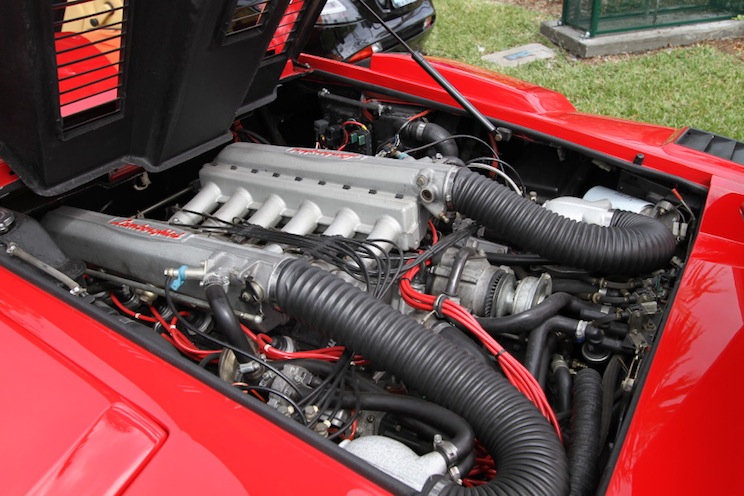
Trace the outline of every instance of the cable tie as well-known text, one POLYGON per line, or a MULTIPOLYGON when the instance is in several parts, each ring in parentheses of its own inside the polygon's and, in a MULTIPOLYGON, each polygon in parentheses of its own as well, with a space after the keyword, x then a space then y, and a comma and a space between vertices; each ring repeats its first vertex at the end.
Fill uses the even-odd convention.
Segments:
POLYGON ((450 297, 444 293, 437 296, 433 304, 433 309, 437 317, 440 319, 444 318, 442 311, 442 307, 445 301, 450 299, 450 297))
POLYGON ((495 354, 495 358, 498 359, 502 354, 506 353, 506 349, 504 348, 502 348, 499 352, 495 354))
POLYGON ((136 320, 137 319, 140 319, 141 315, 141 313, 137 312, 136 312, 134 316, 136 320))

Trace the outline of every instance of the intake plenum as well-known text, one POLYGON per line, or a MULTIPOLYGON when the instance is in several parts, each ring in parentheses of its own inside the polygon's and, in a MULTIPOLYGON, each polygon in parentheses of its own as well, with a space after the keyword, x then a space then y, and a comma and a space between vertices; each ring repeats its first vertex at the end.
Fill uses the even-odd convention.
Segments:
POLYGON ((546 209, 516 194, 509 189, 473 171, 462 169, 455 174, 451 190, 451 203, 455 210, 476 220, 496 232, 498 236, 522 249, 537 253, 553 261, 570 266, 605 273, 642 273, 663 267, 673 256, 677 243, 671 231, 658 220, 629 212, 615 211, 611 226, 606 227, 574 221, 546 209))
POLYGON ((501 375, 483 362, 476 360, 468 353, 385 304, 334 276, 301 260, 293 260, 280 267, 270 294, 278 307, 305 325, 335 339, 369 359, 379 368, 390 371, 419 393, 460 415, 470 423, 476 435, 493 457, 498 469, 496 477, 486 485, 478 488, 464 488, 452 482, 436 484, 440 494, 495 494, 560 495, 568 492, 568 474, 566 454, 552 427, 536 408, 501 375))

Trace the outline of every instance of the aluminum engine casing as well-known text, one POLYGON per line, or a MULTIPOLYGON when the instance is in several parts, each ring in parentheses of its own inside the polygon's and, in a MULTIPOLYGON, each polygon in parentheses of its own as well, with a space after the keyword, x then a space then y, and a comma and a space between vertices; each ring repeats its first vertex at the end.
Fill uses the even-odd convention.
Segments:
POLYGON ((204 166, 200 171, 201 191, 170 219, 170 223, 185 224, 220 225, 219 219, 230 223, 236 218, 265 227, 274 227, 283 222, 283 231, 301 235, 318 232, 322 234, 390 241, 406 251, 417 248, 426 231, 426 220, 432 215, 438 215, 445 210, 444 190, 456 168, 449 164, 412 160, 396 160, 336 151, 274 146, 248 143, 235 143, 225 148, 212 163, 204 166), (201 214, 211 214, 213 218, 205 220, 201 214))
MULTIPOLYGON (((228 295, 235 310, 249 312, 254 310, 239 298, 246 281, 253 281, 263 288, 268 288, 273 274, 281 262, 290 257, 247 245, 240 245, 219 237, 203 235, 156 221, 122 218, 70 207, 60 207, 46 215, 42 221, 43 226, 63 251, 90 264, 162 288, 165 279, 164 270, 185 266, 196 269, 203 269, 204 274, 223 278, 230 283, 228 295)), ((204 299, 204 291, 200 284, 202 280, 195 278, 185 281, 179 292, 200 299, 204 299)))

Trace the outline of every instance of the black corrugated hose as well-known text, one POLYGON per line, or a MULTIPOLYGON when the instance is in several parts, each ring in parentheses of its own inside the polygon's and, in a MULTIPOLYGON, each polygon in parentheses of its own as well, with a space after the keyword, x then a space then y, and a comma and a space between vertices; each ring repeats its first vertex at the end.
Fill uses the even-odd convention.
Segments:
POLYGON ((600 270, 604 273, 626 273, 639 274, 663 267, 675 253, 676 241, 670 230, 661 221, 630 212, 615 211, 610 228, 579 222, 564 217, 518 195, 509 189, 473 171, 462 169, 455 174, 451 196, 455 210, 476 220, 494 231, 501 237, 522 249, 532 251, 559 263, 592 271, 600 270))
POLYGON ((568 492, 568 470, 566 454, 552 427, 533 405, 504 378, 486 364, 473 359, 468 352, 460 349, 389 306, 325 271, 311 266, 303 260, 293 260, 280 267, 275 285, 271 292, 275 302, 281 309, 305 325, 335 339, 359 352, 381 369, 390 371, 419 393, 460 415, 470 423, 477 437, 493 457, 497 468, 497 476, 486 485, 476 488, 466 488, 449 481, 433 481, 423 492, 433 489, 442 495, 501 494, 540 495, 562 495, 568 492))
POLYGON ((595 493, 597 477, 596 468, 600 452, 600 428, 602 408, 602 378, 596 370, 590 369, 582 369, 577 374, 574 381, 573 400, 573 413, 571 419, 571 427, 568 450, 569 461, 571 473, 570 484, 570 496, 587 496, 595 493))

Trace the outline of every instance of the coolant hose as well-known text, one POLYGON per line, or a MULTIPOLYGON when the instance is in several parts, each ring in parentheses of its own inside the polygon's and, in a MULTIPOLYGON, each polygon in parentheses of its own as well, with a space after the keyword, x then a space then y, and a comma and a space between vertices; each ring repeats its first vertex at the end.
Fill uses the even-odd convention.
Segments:
POLYGON ((319 331, 357 351, 381 370, 388 370, 428 399, 462 416, 472 427, 477 437, 492 456, 498 469, 496 477, 486 485, 476 488, 464 488, 450 481, 438 480, 432 489, 440 494, 485 494, 562 495, 568 491, 568 472, 566 455, 552 427, 533 405, 503 377, 487 365, 472 358, 468 352, 453 346, 449 342, 382 302, 331 274, 297 258, 278 267, 275 285, 269 291, 279 308, 310 328, 319 331))
POLYGON ((571 473, 570 482, 570 496, 587 496, 595 493, 597 479, 596 468, 600 452, 600 430, 602 403, 602 378, 596 370, 590 369, 581 369, 574 380, 573 413, 571 420, 571 434, 569 439, 568 454, 571 473))
POLYGON ((571 403, 572 377, 569 370, 568 364, 561 355, 554 355, 550 367, 553 373, 555 383, 556 395, 556 414, 559 416, 571 412, 571 403))
POLYGON ((549 333, 557 330, 565 332, 570 336, 574 335, 579 325, 579 321, 559 315, 555 315, 545 321, 530 332, 526 351, 524 364, 526 369, 537 379, 540 374, 541 359, 544 353, 547 341, 547 337, 549 333))
POLYGON ((488 317, 478 318, 477 320, 486 331, 493 334, 508 333, 519 333, 531 330, 558 312, 571 302, 574 297, 566 293, 554 293, 535 306, 519 313, 502 317, 488 317))
POLYGON ((430 122, 417 121, 411 122, 404 125, 400 132, 401 138, 413 140, 423 145, 433 143, 432 148, 445 157, 459 157, 459 152, 458 147, 454 139, 445 139, 452 135, 443 127, 430 122))
POLYGON ((658 220, 625 211, 615 211, 611 227, 606 227, 574 221, 542 207, 518 195, 509 189, 478 173, 463 168, 455 174, 451 191, 452 203, 455 210, 476 220, 493 230, 501 237, 519 247, 539 254, 559 263, 592 271, 601 270, 605 273, 643 273, 662 267, 672 258, 676 245, 675 238, 669 229, 658 220))
MULTIPOLYGON (((206 296, 211 311, 214 316, 218 330, 224 334, 228 342, 240 350, 251 356, 255 356, 247 337, 241 328, 238 320, 233 311, 225 291, 221 285, 217 284, 213 284, 206 287, 206 296)), ((236 353, 236 358, 240 364, 253 361, 240 353, 236 353)))
POLYGON ((460 249, 456 255, 453 262, 446 287, 444 293, 445 294, 451 297, 457 297, 457 290, 466 264, 469 259, 476 254, 476 250, 471 247, 467 246, 460 249))
POLYGON ((555 315, 562 309, 567 308, 572 312, 580 315, 583 320, 591 320, 608 316, 608 314, 601 311, 601 306, 587 302, 567 293, 556 292, 535 306, 519 313, 502 317, 481 317, 476 319, 486 331, 494 335, 506 333, 522 333, 532 330, 549 318, 555 315))

